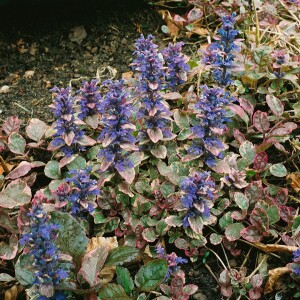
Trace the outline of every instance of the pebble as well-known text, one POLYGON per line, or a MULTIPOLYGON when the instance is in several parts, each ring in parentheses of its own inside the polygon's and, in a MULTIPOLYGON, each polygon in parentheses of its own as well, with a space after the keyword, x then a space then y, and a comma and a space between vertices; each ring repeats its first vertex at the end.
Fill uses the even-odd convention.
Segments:
POLYGON ((200 292, 198 293, 197 293, 193 295, 193 299, 198 300, 207 300, 206 294, 205 296, 204 294, 200 292))
POLYGON ((10 91, 10 87, 7 85, 5 85, 1 87, 0 92, 1 94, 5 94, 9 92, 10 91))

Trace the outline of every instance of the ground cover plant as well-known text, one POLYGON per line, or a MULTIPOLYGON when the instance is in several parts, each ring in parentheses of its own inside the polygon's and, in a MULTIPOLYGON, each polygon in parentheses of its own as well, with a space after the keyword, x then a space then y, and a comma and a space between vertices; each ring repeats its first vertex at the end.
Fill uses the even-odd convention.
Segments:
MULTIPOLYGON (((242 16, 241 5, 228 4, 228 11, 222 13, 210 44, 190 58, 182 53, 183 42, 172 43, 160 50, 153 35, 141 36, 136 42, 131 65, 133 75, 122 79, 109 78, 105 80, 98 78, 73 86, 52 88, 53 102, 50 106, 56 122, 49 124, 36 118, 30 119, 27 124, 22 124, 16 115, 7 118, 1 126, 0 149, 1 174, 0 189, 1 240, 0 257, 0 286, 5 300, 27 297, 31 299, 190 299, 202 288, 186 276, 186 265, 207 267, 219 286, 220 298, 229 299, 288 299, 299 298, 300 261, 299 170, 297 165, 299 161, 299 56, 291 56, 289 48, 266 46, 269 36, 254 40, 246 39, 244 21, 237 22, 242 16), (218 267, 209 266, 211 256, 218 262, 218 267)), ((300 16, 295 2, 286 1, 295 17, 300 16)), ((198 12, 197 0, 193 11, 198 12)))

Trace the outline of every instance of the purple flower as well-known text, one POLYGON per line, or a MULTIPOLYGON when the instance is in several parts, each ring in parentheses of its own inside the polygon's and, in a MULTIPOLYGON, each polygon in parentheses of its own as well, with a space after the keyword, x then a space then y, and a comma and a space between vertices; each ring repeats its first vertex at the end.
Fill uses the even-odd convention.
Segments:
POLYGON ((188 262, 188 260, 181 257, 179 257, 173 252, 170 254, 165 254, 165 249, 159 244, 156 249, 157 256, 162 259, 165 259, 168 265, 168 271, 166 276, 166 280, 167 279, 175 272, 179 269, 179 264, 183 264, 188 262))
POLYGON ((97 181, 90 178, 91 167, 86 168, 81 170, 72 170, 68 173, 73 176, 65 180, 70 184, 71 188, 69 199, 71 206, 72 216, 82 216, 82 214, 87 212, 91 214, 94 210, 95 204, 95 200, 96 196, 100 194, 100 191, 97 185, 97 181))
POLYGON ((59 225, 50 223, 50 218, 43 209, 42 204, 44 198, 41 192, 37 192, 33 200, 32 199, 33 205, 28 215, 30 218, 30 227, 27 233, 23 234, 19 244, 24 245, 28 254, 34 256, 34 264, 33 264, 35 279, 33 285, 37 286, 38 290, 38 297, 45 297, 42 293, 44 287, 50 286, 54 291, 53 287, 68 277, 68 272, 65 270, 59 267, 57 248, 54 243, 56 238, 59 225))
POLYGON ((65 89, 64 88, 60 89, 55 87, 50 91, 54 91, 55 97, 53 103, 50 107, 52 109, 54 117, 56 118, 55 126, 56 132, 54 135, 54 139, 52 143, 55 148, 59 148, 62 152, 68 156, 70 156, 77 150, 81 151, 86 149, 77 143, 84 134, 84 133, 75 122, 75 114, 73 106, 75 101, 71 95, 71 90, 69 87, 65 89))
POLYGON ((187 177, 183 179, 180 183, 180 190, 184 193, 180 200, 185 208, 187 208, 187 211, 183 221, 183 226, 188 227, 190 226, 188 218, 199 216, 207 220, 210 216, 210 207, 211 207, 215 197, 214 194, 215 184, 213 180, 211 180, 209 172, 204 172, 202 173, 194 173, 191 177, 187 177))
POLYGON ((300 276, 300 248, 297 249, 297 250, 293 252, 293 262, 292 267, 293 273, 298 274, 296 275, 300 276))
POLYGON ((220 38, 215 42, 210 44, 207 49, 203 58, 202 62, 206 64, 210 64, 213 68, 212 75, 215 81, 220 85, 227 86, 232 83, 231 74, 231 69, 235 67, 234 64, 234 57, 233 52, 239 51, 239 47, 234 43, 235 39, 238 34, 238 31, 234 29, 235 17, 235 12, 231 15, 223 16, 221 20, 222 20, 222 27, 218 31, 220 38))
MULTIPOLYGON (((138 72, 138 78, 137 89, 141 103, 141 107, 137 115, 138 118, 144 120, 144 127, 140 132, 138 137, 141 141, 143 139, 148 135, 151 141, 155 143, 159 140, 173 137, 170 129, 171 125, 171 121, 170 117, 171 113, 167 104, 159 93, 166 87, 166 77, 170 76, 170 80, 177 80, 176 78, 172 78, 175 71, 171 68, 179 68, 176 63, 172 66, 170 66, 168 76, 165 72, 163 56, 157 51, 158 46, 153 43, 153 36, 150 35, 146 38, 142 35, 137 41, 135 45, 136 49, 134 53, 137 57, 133 62, 133 70, 138 72), (154 130, 157 134, 155 137, 153 134, 154 130)), ((167 51, 169 58, 171 54, 167 51)), ((178 62, 180 60, 177 54, 178 62)))
POLYGON ((186 73, 190 70, 188 63, 187 65, 187 60, 181 52, 182 50, 182 46, 185 44, 182 42, 180 42, 174 45, 170 43, 169 43, 168 47, 162 50, 162 54, 164 58, 165 63, 167 67, 166 71, 166 75, 167 87, 173 89, 171 90, 176 90, 176 87, 181 84, 185 82, 187 79, 186 73))
POLYGON ((205 161, 208 166, 212 166, 214 163, 214 157, 219 156, 224 147, 222 142, 218 137, 227 129, 226 123, 230 122, 230 119, 226 116, 228 115, 224 108, 224 106, 235 100, 230 94, 223 89, 218 87, 216 88, 210 88, 206 86, 202 86, 202 93, 200 96, 199 100, 194 106, 196 112, 196 116, 200 123, 191 128, 192 134, 190 137, 193 141, 191 146, 187 150, 188 154, 199 155, 205 153, 206 159, 205 161), (204 152, 205 147, 209 151, 214 148, 213 154, 209 152, 204 152))
POLYGON ((135 145, 136 140, 133 134, 135 127, 132 123, 130 118, 133 116, 134 110, 131 104, 127 99, 128 95, 124 90, 123 84, 123 80, 119 81, 106 81, 102 84, 108 88, 108 91, 101 103, 101 111, 103 115, 101 122, 103 128, 98 140, 101 142, 103 147, 97 156, 106 164, 102 164, 101 169, 103 172, 110 166, 115 167, 118 171, 123 171, 127 168, 132 168, 134 167, 127 157, 134 151, 138 149, 135 145))
POLYGON ((90 82, 83 82, 83 86, 76 92, 79 93, 79 104, 81 109, 81 113, 77 116, 81 119, 83 119, 88 116, 92 116, 96 114, 100 113, 101 101, 102 99, 98 86, 97 87, 98 80, 95 79, 90 82))

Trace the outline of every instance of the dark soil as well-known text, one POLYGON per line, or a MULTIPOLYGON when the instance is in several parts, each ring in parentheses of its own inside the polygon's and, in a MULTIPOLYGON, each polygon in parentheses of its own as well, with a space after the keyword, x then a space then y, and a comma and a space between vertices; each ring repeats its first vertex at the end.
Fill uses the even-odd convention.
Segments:
POLYGON ((154 10, 149 7, 141 0, 114 0, 106 1, 88 0, 32 1, 26 0, 16 1, 6 6, 0 6, 0 100, 0 119, 15 113, 22 118, 34 117, 41 118, 46 121, 52 118, 48 108, 51 101, 51 93, 49 89, 55 85, 62 87, 67 86, 71 80, 83 81, 95 77, 98 70, 105 66, 110 66, 117 69, 119 78, 123 72, 129 71, 135 39, 142 33, 147 34, 155 34, 161 25, 161 20, 154 10), (77 26, 83 26, 87 34, 80 44, 69 39, 70 30, 77 26), (34 71, 33 77, 27 75, 26 71, 34 71), (5 88, 9 89, 3 94, 5 88))

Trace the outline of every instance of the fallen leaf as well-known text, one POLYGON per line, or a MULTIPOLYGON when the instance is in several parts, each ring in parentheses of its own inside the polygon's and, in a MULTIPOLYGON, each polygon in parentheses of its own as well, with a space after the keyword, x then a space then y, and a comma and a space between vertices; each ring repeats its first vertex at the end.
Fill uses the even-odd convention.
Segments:
POLYGON ((91 238, 87 247, 87 252, 89 252, 99 247, 103 247, 104 246, 108 247, 108 250, 111 250, 118 247, 117 237, 94 237, 92 238, 91 238))
POLYGON ((293 252, 297 250, 299 248, 295 246, 282 245, 274 244, 264 244, 257 242, 258 243, 254 243, 254 246, 259 249, 266 252, 293 252))
POLYGON ((288 273, 291 273, 292 271, 290 268, 286 267, 281 267, 269 271, 269 278, 264 288, 264 292, 265 294, 273 292, 275 283, 279 280, 280 277, 288 273))
POLYGON ((292 173, 290 174, 289 174, 286 178, 291 180, 290 185, 297 193, 300 191, 300 175, 296 173, 292 173))
POLYGON ((170 35, 173 36, 177 37, 179 33, 180 29, 183 25, 183 23, 178 21, 177 20, 176 24, 172 17, 169 11, 165 10, 159 10, 158 12, 162 17, 162 18, 166 24, 168 28, 169 32, 170 35))
MULTIPOLYGON (((6 166, 9 171, 11 171, 14 166, 15 165, 13 165, 6 163, 6 166)), ((0 174, 1 176, 4 172, 3 166, 0 164, 0 174)))
POLYGON ((122 73, 122 78, 128 81, 128 80, 132 78, 133 72, 131 71, 127 72, 122 73))

